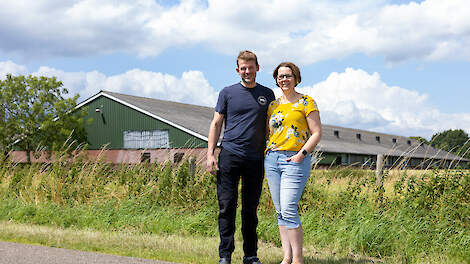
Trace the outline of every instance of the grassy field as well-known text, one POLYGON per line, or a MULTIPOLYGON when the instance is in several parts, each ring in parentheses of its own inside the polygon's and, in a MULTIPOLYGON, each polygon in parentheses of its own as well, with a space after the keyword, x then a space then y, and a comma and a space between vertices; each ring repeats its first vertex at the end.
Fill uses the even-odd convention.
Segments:
MULTIPOLYGON (((169 261, 180 263, 217 263, 218 259, 217 249, 218 245, 218 238, 214 237, 171 235, 141 234, 125 231, 100 231, 88 229, 61 228, 52 226, 20 224, 9 222, 0 222, 0 240, 14 242, 42 245, 111 254, 169 261)), ((341 254, 327 250, 320 251, 312 246, 305 246, 305 253, 306 263, 338 264, 343 263, 378 263, 380 259, 351 254, 341 254)), ((282 256, 280 248, 272 244, 260 241, 259 246, 259 253, 264 264, 278 264, 282 256)), ((242 242, 238 239, 236 243, 236 249, 233 255, 234 263, 241 262, 243 254, 242 249, 242 242)))
MULTIPOLYGON (((208 263, 217 261, 217 213, 215 179, 200 167, 192 174, 186 161, 179 165, 163 164, 124 165, 114 166, 99 160, 89 160, 79 156, 72 163, 66 155, 59 155, 58 161, 47 164, 21 165, 4 161, 0 168, 0 239, 150 258, 187 263, 208 263)), ((300 208, 304 231, 305 251, 308 263, 366 263, 380 260, 386 263, 470 263, 470 172, 466 170, 428 170, 424 171, 394 170, 385 171, 383 186, 376 186, 374 171, 347 168, 323 170, 313 170, 300 204, 300 208)), ((276 219, 266 182, 259 209, 260 258, 266 263, 279 263, 281 255, 276 219)), ((241 258, 241 234, 237 232, 237 247, 234 258, 241 258)))

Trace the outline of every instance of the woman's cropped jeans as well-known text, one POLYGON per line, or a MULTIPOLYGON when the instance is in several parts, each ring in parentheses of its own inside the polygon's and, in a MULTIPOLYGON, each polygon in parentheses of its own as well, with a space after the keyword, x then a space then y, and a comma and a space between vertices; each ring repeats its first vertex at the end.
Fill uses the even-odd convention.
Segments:
POLYGON ((286 159, 296 154, 298 151, 268 151, 265 158, 265 174, 268 182, 269 188, 278 218, 278 225, 290 229, 299 227, 301 224, 298 212, 298 204, 307 181, 310 174, 310 164, 311 156, 307 155, 300 164, 292 161, 286 161, 286 159))

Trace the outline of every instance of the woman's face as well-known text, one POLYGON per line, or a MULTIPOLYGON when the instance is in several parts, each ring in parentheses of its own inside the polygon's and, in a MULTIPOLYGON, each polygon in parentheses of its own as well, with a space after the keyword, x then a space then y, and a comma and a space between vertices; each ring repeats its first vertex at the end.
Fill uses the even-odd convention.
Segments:
POLYGON ((292 74, 292 70, 288 67, 281 67, 278 69, 277 82, 277 83, 284 93, 285 92, 293 90, 296 84, 294 75, 292 74))

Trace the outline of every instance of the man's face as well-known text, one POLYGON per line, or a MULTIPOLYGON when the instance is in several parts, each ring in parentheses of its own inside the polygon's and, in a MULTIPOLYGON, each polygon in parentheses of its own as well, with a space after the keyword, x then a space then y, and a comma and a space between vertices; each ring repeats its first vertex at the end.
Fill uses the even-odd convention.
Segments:
POLYGON ((237 72, 240 76, 244 85, 251 86, 255 85, 256 83, 256 74, 259 69, 259 65, 256 65, 255 61, 253 60, 246 61, 244 60, 238 60, 238 66, 236 70, 237 72))

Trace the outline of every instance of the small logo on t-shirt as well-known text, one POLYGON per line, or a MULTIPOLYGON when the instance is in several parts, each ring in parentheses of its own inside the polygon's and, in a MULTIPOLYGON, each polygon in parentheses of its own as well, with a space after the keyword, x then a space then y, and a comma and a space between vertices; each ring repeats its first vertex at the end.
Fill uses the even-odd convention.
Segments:
POLYGON ((259 104, 263 105, 263 106, 267 104, 267 100, 266 97, 262 96, 259 96, 258 99, 259 104))

